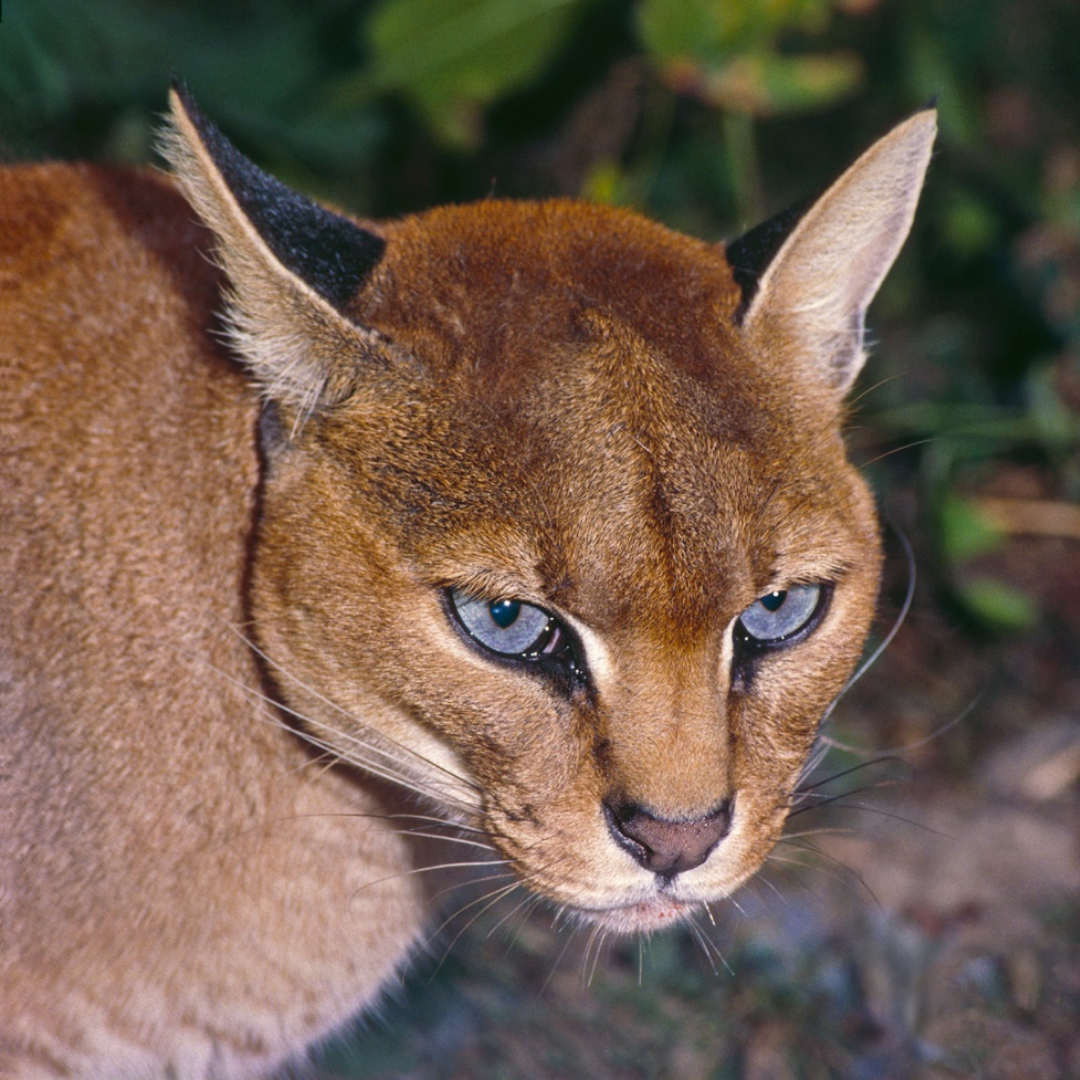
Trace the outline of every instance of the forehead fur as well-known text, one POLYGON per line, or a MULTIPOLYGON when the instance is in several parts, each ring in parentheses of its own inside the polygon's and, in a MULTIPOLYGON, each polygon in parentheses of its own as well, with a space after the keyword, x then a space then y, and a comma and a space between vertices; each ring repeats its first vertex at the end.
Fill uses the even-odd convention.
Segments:
POLYGON ((484 204, 441 209, 386 227, 387 254, 350 314, 389 337, 401 361, 324 428, 368 491, 393 513, 401 543, 419 553, 433 575, 460 581, 463 571, 476 572, 486 590, 521 595, 524 590, 590 616, 622 622, 621 606, 646 606, 665 622, 683 618, 714 625, 719 596, 738 609, 775 567, 775 546, 793 546, 783 522, 794 519, 793 500, 810 507, 818 500, 805 483, 793 490, 793 477, 846 470, 836 435, 820 439, 832 416, 800 424, 794 375, 781 377, 782 363, 750 354, 732 318, 741 297, 721 249, 673 233, 627 212, 570 202, 484 204))
POLYGON ((489 378, 500 364, 516 366, 528 360, 535 344, 572 333, 576 316, 593 308, 630 324, 646 341, 663 343, 675 362, 689 370, 710 364, 711 346, 700 339, 730 323, 741 296, 721 247, 684 237, 628 211, 567 200, 528 202, 494 201, 441 208, 383 227, 389 246, 368 290, 361 295, 354 314, 365 324, 377 323, 419 333, 432 332, 446 345, 427 349, 429 362, 455 366, 459 361, 486 367, 489 378))

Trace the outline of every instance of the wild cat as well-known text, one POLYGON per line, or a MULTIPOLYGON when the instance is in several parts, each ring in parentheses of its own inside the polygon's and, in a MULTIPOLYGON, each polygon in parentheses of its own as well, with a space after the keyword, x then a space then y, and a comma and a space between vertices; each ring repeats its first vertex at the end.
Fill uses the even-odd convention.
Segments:
POLYGON ((909 230, 934 138, 934 112, 919 112, 876 143, 816 201, 725 246, 688 239, 627 211, 572 201, 475 203, 380 223, 354 220, 294 193, 244 159, 181 91, 174 91, 167 145, 175 176, 59 163, 0 170, 0 1076, 231 1078, 265 1076, 373 1001, 426 927, 425 873, 460 842, 483 845, 506 890, 529 889, 574 919, 620 933, 646 932, 689 917, 751 877, 778 838, 823 714, 852 672, 872 618, 881 558, 873 502, 842 446, 843 398, 863 362, 864 313, 909 230))

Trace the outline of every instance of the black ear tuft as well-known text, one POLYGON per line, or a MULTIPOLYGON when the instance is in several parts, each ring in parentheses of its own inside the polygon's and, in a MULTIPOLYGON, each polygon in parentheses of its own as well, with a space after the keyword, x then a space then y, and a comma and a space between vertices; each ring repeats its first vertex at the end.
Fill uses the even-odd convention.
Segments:
POLYGON ((816 196, 809 196, 754 227, 737 239, 726 244, 725 251, 736 282, 741 292, 741 299, 734 316, 736 324, 740 324, 757 291, 760 278, 805 213, 815 201, 816 196))
POLYGON ((226 184, 248 218, 280 262, 339 311, 355 294, 382 257, 386 241, 294 191, 250 162, 199 109, 181 84, 174 82, 174 89, 226 184))

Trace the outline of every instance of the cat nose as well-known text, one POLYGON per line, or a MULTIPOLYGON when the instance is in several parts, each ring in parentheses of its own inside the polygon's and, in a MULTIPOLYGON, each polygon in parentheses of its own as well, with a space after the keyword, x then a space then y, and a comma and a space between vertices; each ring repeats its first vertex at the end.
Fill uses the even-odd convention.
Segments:
POLYGON ((731 822, 731 800, 724 800, 706 814, 695 819, 669 820, 657 816, 637 803, 606 800, 603 805, 608 827, 617 843, 627 851, 645 868, 667 879, 701 865, 729 830, 731 822))

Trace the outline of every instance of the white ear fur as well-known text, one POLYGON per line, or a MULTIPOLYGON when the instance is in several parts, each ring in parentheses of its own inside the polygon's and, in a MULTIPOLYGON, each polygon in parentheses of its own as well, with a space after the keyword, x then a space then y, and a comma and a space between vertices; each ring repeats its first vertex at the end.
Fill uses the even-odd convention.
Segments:
POLYGON ((817 364, 827 383, 842 392, 848 389, 866 359, 863 344, 865 311, 895 259, 909 231, 929 161, 936 130, 936 111, 928 108, 899 125, 865 152, 802 216, 761 277, 741 324, 750 335, 765 329, 792 339, 798 349, 810 351, 809 362, 817 364))
POLYGON ((171 119, 162 136, 162 149, 192 206, 217 237, 216 255, 232 286, 226 315, 232 343, 259 383, 265 396, 290 410, 299 424, 322 402, 345 393, 356 369, 355 360, 377 344, 372 334, 343 315, 331 299, 343 304, 382 254, 382 241, 370 232, 290 191, 244 158, 175 86, 170 95, 171 119))

